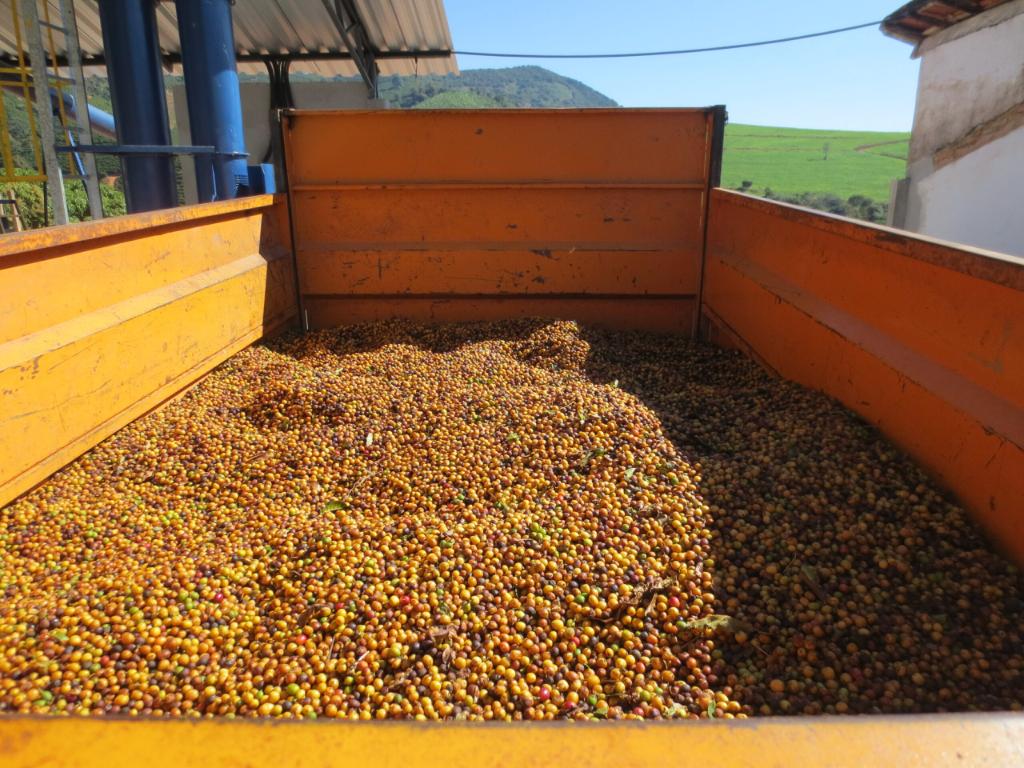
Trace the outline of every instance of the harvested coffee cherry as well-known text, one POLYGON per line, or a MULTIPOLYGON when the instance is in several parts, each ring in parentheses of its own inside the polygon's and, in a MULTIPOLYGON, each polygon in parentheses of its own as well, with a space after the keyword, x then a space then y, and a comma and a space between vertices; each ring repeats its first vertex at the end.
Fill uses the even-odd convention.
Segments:
POLYGON ((1024 685, 1023 591, 1019 572, 995 554, 962 510, 871 428, 826 397, 770 377, 740 355, 665 336, 594 331, 570 322, 520 321, 432 328, 394 321, 282 337, 243 350, 179 399, 129 425, 0 513, 0 712, 377 719, 732 718, 752 715, 1019 709, 1024 685))

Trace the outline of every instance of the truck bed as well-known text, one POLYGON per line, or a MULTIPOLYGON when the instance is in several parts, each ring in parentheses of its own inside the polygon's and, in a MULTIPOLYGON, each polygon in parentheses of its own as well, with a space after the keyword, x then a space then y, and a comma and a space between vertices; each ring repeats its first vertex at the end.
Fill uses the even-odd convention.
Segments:
MULTIPOLYGON (((8 532, 1 555, 16 573, 11 614, 0 620, 10 652, 0 664, 62 679, 59 685, 22 688, 26 675, 2 677, 7 702, 45 709, 65 698, 63 675, 90 671, 98 713, 137 705, 130 688, 151 675, 150 710, 161 692, 226 714, 210 721, 10 716, 0 718, 0 749, 11 764, 134 764, 144 752, 154 765, 323 763, 532 765, 658 763, 678 755, 725 764, 1016 764, 1024 760, 1018 658, 1019 576, 1006 563, 1024 560, 1024 261, 808 211, 718 188, 723 108, 688 110, 290 112, 282 121, 288 192, 0 237, 0 519, 8 532), (573 718, 698 716, 704 723, 527 725, 477 729, 457 722, 380 726, 230 722, 231 707, 317 713, 308 689, 331 681, 281 667, 272 652, 259 674, 283 692, 239 704, 196 671, 213 663, 198 638, 235 632, 203 616, 242 578, 260 611, 278 602, 272 622, 243 628, 291 659, 373 651, 348 641, 324 645, 316 549, 289 550, 287 509, 327 526, 338 521, 351 487, 376 538, 364 547, 398 546, 368 494, 386 495, 369 477, 341 475, 341 499, 302 474, 321 461, 285 422, 318 424, 318 399, 338 383, 353 394, 372 383, 384 401, 419 389, 364 370, 361 379, 320 377, 303 392, 275 375, 234 395, 264 398, 248 436, 258 442, 272 433, 304 461, 237 451, 219 470, 239 499, 214 521, 208 508, 179 509, 170 501, 218 478, 182 464, 196 429, 213 441, 234 439, 228 410, 182 425, 152 445, 120 443, 202 403, 256 357, 310 344, 357 323, 504 323, 538 317, 583 323, 582 340, 604 354, 605 372, 577 382, 581 395, 629 405, 635 428, 569 420, 557 483, 600 482, 601 500, 641 503, 571 518, 603 555, 594 527, 604 520, 651 577, 678 553, 696 578, 647 583, 618 599, 634 635, 603 646, 605 702, 581 696, 573 718), (79 599, 78 581, 118 596, 148 569, 204 587, 119 600, 79 599), (134 632, 146 600, 180 625, 170 659, 134 632), (583 445, 587 433, 643 438, 661 460, 648 467, 583 445), (681 525, 699 513, 709 536, 672 539, 648 507, 681 494, 681 525), (63 637, 60 600, 90 629, 69 652, 63 637), (276 553, 227 544, 257 532, 280 542, 276 553), (148 543, 167 557, 141 556, 139 575, 117 558, 148 543), (134 516, 117 482, 135 487, 147 516, 134 516), (116 481, 116 464, 89 464, 119 444, 124 463, 116 481), (638 331, 679 337, 622 336, 610 349, 599 334, 638 331), (270 504, 255 491, 268 477, 280 485, 270 504), (250 581, 240 563, 279 571, 250 581), (140 475, 146 456, 175 460, 140 475), (116 635, 106 610, 128 614, 116 635), (49 515, 45 489, 63 489, 49 515), (249 518, 261 499, 273 516, 249 518)), ((451 473, 476 471, 475 455, 490 457, 484 488, 505 483, 493 455, 523 461, 524 434, 543 443, 552 425, 532 422, 514 428, 521 441, 487 443, 468 430, 451 473)), ((516 562, 598 564, 584 550, 561 554, 547 518, 521 517, 533 523, 501 552, 523 549, 516 562)), ((619 561, 606 561, 599 593, 553 577, 549 591, 586 608, 595 635, 619 625, 619 613, 598 613, 618 574, 619 561)), ((553 702, 571 700, 550 660, 556 680, 504 681, 530 693, 534 715, 565 715, 553 702)), ((429 636, 395 640, 399 659, 425 641, 436 673, 460 651, 429 636)), ((389 446, 366 424, 348 469, 358 469, 389 446)), ((572 656, 569 620, 548 610, 554 649, 572 656)), ((362 716, 367 683, 352 678, 353 692, 330 705, 362 716)), ((388 689, 371 714, 403 714, 411 696, 388 689)), ((499 367, 491 365, 480 382, 444 379, 429 396, 486 386, 499 367)), ((391 502, 415 490, 414 475, 397 472, 391 502)), ((385 636, 389 605, 362 593, 385 636)), ((546 496, 516 490, 532 516, 546 496)), ((487 696, 492 717, 523 711, 487 696)), ((464 550, 429 565, 454 571, 464 550)), ((480 699, 463 706, 460 716, 485 716, 480 699)), ((505 587, 478 604, 506 607, 505 587)), ((353 583, 367 563, 342 561, 353 583)), ((443 363, 455 348, 429 353, 443 363)))

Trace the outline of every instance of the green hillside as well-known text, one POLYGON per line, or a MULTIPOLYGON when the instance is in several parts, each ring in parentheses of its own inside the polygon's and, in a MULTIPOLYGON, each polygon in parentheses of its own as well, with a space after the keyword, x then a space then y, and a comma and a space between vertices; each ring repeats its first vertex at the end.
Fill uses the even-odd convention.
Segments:
MULTIPOLYGON (((464 70, 458 75, 407 77, 389 76, 380 80, 380 97, 394 108, 426 107, 423 102, 443 93, 473 94, 482 98, 480 102, 467 103, 469 107, 561 108, 614 107, 617 103, 583 83, 538 66, 519 66, 507 68, 464 70)), ((449 104, 454 108, 462 104, 449 104)))
POLYGON ((867 197, 879 202, 888 202, 891 181, 904 176, 910 133, 897 133, 798 129, 734 124, 728 124, 726 131, 723 165, 723 187, 738 188, 749 182, 749 192, 763 195, 767 189, 778 196, 795 196, 803 194, 834 195, 844 200, 855 195, 867 197))
POLYGON ((468 90, 457 90, 438 93, 416 104, 412 109, 479 109, 496 108, 501 106, 494 98, 468 90))

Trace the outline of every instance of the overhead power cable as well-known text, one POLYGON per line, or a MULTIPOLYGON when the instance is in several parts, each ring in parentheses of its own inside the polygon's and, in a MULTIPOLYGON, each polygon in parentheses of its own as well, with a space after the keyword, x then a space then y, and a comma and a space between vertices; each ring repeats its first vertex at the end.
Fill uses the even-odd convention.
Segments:
POLYGON ((631 58, 683 55, 750 48, 780 44, 834 35, 881 25, 881 20, 862 24, 801 35, 754 42, 687 49, 638 52, 613 53, 568 54, 516 53, 468 51, 459 50, 452 53, 461 56, 473 56, 503 58, 544 59, 598 59, 631 58))

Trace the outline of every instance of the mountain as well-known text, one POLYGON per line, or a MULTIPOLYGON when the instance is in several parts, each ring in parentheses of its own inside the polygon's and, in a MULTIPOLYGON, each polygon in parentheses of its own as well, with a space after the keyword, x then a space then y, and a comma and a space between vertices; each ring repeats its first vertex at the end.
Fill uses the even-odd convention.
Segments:
POLYGON ((461 107, 555 108, 560 107, 617 107, 616 102, 585 84, 538 66, 520 66, 511 68, 464 70, 460 75, 410 77, 388 76, 380 80, 380 95, 392 108, 461 107), (440 94, 459 93, 455 103, 446 98, 428 105, 424 103, 440 94), (478 100, 471 99, 468 94, 478 96, 478 100))

